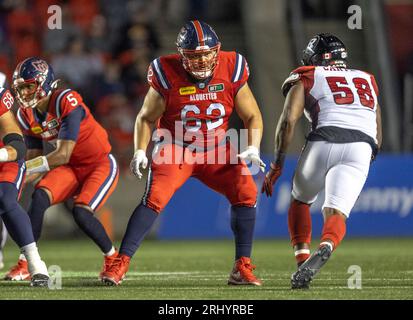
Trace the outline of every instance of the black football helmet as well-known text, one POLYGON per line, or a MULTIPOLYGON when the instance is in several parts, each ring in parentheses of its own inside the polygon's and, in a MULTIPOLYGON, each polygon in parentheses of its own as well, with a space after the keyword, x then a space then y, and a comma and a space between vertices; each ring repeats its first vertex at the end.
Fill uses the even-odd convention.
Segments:
POLYGON ((205 79, 211 76, 218 63, 218 57, 221 44, 214 30, 206 23, 202 21, 194 20, 189 22, 183 27, 181 29, 176 40, 177 49, 180 55, 184 69, 196 79, 205 79))
POLYGON ((347 67, 347 52, 346 48, 344 44, 340 39, 333 35, 326 33, 322 33, 313 37, 309 42, 306 48, 303 52, 302 63, 307 66, 313 65, 314 66, 324 66, 333 65, 343 67, 347 67))

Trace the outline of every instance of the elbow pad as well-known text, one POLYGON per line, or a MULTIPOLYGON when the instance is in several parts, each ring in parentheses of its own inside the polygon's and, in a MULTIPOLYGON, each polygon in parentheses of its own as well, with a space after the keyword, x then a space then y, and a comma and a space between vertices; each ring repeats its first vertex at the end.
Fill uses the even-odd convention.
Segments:
POLYGON ((13 147, 16 151, 17 155, 16 157, 16 161, 24 159, 26 154, 26 146, 22 136, 16 133, 11 133, 6 135, 3 139, 4 146, 5 145, 7 145, 13 147))

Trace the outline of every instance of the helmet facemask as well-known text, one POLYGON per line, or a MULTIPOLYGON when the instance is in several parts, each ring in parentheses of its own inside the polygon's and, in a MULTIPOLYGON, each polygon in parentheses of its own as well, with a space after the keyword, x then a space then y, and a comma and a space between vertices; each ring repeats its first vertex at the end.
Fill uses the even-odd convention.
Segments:
MULTIPOLYGON (((43 89, 43 85, 47 77, 40 75, 35 78, 36 79, 25 80, 21 78, 14 80, 12 87, 18 100, 21 107, 24 108, 34 108, 45 98, 51 94, 51 89, 47 94, 43 89)), ((51 87, 56 88, 58 81, 54 81, 51 87)))
POLYGON ((220 49, 220 42, 219 44, 211 48, 207 46, 199 47, 195 50, 183 49, 178 46, 178 52, 180 53, 183 65, 186 71, 192 75, 195 79, 203 80, 209 78, 213 73, 215 69, 218 64, 218 57, 220 49))

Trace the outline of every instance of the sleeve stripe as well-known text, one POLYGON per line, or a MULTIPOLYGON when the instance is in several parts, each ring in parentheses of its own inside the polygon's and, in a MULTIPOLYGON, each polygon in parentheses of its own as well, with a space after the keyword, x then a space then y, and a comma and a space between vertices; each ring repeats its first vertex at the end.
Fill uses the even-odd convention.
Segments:
POLYGON ((65 90, 59 94, 58 98, 56 100, 56 106, 55 104, 56 110, 56 114, 59 119, 61 115, 60 104, 61 100, 65 94, 69 92, 70 90, 71 92, 71 89, 67 89, 65 90))
POLYGON ((26 130, 29 130, 29 125, 26 123, 21 115, 20 107, 17 111, 17 117, 18 121, 22 127, 26 130))
POLYGON ((232 78, 232 82, 236 82, 239 81, 242 76, 244 69, 244 61, 243 57, 239 54, 237 52, 236 62, 234 72, 232 78))
POLYGON ((157 77, 157 78, 161 84, 164 89, 170 89, 170 87, 166 77, 163 71, 160 61, 159 57, 158 59, 153 60, 153 65, 155 70, 155 74, 157 77))

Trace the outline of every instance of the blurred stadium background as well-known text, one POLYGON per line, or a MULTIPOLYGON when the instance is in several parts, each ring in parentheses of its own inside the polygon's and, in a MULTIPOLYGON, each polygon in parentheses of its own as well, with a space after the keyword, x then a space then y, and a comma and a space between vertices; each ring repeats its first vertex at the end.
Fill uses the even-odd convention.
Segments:
MULTIPOLYGON (((299 63, 301 51, 313 35, 320 32, 330 32, 341 38, 348 47, 350 66, 373 73, 378 80, 384 125, 384 141, 383 152, 372 166, 367 183, 349 221, 348 236, 402 236, 413 237, 413 9, 413 1, 405 0, 368 1, 314 0, 168 0, 13 0, 1 0, 0 5, 0 71, 6 73, 8 82, 17 63, 28 56, 40 56, 51 62, 56 74, 70 87, 79 91, 98 120, 109 132, 115 155, 121 166, 121 177, 117 189, 99 214, 112 237, 119 240, 123 235, 129 216, 143 194, 145 181, 139 181, 129 173, 129 162, 133 153, 133 124, 148 87, 146 80, 147 67, 151 60, 160 55, 177 51, 174 44, 180 28, 188 19, 197 18, 205 21, 214 27, 221 40, 223 50, 236 50, 247 58, 251 70, 250 83, 261 108, 265 129, 261 150, 268 164, 272 156, 274 130, 284 102, 280 89, 282 82, 299 63), (48 29, 48 8, 52 5, 60 5, 63 14, 62 29, 48 29), (359 5, 362 10, 362 29, 349 30, 348 19, 353 15, 347 11, 351 5, 359 5)), ((230 238, 229 205, 224 198, 205 188, 198 181, 189 181, 176 195, 164 212, 152 236, 161 239, 230 238)), ((288 238, 287 215, 291 179, 298 154, 303 143, 308 124, 303 120, 297 132, 284 175, 277 185, 275 196, 269 200, 260 196, 255 238, 288 238)), ((50 208, 46 217, 43 239, 83 237, 66 209, 67 204, 50 208)), ((317 204, 313 207, 314 235, 318 235, 321 227, 321 216, 317 204)), ((32 189, 29 185, 24 192, 23 202, 27 204, 32 189)), ((240 128, 241 122, 234 115, 232 122, 234 127, 240 128)), ((255 179, 260 187, 263 176, 259 175, 255 179)))

